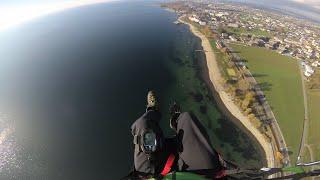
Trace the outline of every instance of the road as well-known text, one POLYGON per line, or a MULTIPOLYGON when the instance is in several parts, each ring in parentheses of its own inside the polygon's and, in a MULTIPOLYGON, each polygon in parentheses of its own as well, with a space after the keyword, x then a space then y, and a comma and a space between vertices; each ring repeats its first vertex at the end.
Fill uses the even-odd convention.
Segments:
MULTIPOLYGON (((299 149, 299 153, 297 159, 298 159, 297 162, 299 162, 300 161, 303 154, 304 150, 306 147, 307 140, 308 136, 309 122, 307 98, 307 95, 305 85, 304 77, 303 72, 303 68, 299 61, 298 64, 300 72, 302 82, 302 86, 304 101, 304 119, 303 130, 300 144, 299 149)), ((311 161, 313 161, 312 159, 311 161)))
MULTIPOLYGON (((299 63, 298 66, 299 66, 302 83, 302 87, 304 99, 304 119, 303 130, 300 144, 299 149, 299 153, 297 159, 297 163, 301 163, 302 158, 301 157, 303 156, 304 150, 308 150, 309 154, 310 154, 310 158, 309 162, 313 162, 315 161, 314 157, 314 153, 312 149, 308 143, 309 127, 310 123, 309 116, 309 112, 308 108, 306 87, 305 84, 303 71, 303 67, 299 61, 297 62, 299 63)), ((313 166, 311 168, 313 171, 315 167, 313 166)), ((312 177, 312 179, 315 179, 315 177, 312 177)), ((304 160, 305 162, 305 159, 304 160)))

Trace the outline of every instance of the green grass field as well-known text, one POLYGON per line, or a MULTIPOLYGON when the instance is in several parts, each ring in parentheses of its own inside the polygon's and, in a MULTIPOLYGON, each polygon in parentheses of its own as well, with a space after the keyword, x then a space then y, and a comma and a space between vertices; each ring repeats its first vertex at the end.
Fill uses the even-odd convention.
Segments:
POLYGON ((290 151, 292 151, 291 157, 292 161, 295 161, 298 151, 303 128, 304 113, 303 98, 301 79, 298 65, 295 59, 285 56, 280 55, 277 53, 263 48, 251 47, 239 45, 230 45, 243 58, 248 61, 247 64, 250 70, 262 88, 270 105, 271 106, 279 124, 284 136, 290 151))
POLYGON ((310 125, 309 130, 308 143, 312 149, 314 154, 314 160, 320 160, 320 113, 319 109, 320 105, 320 93, 319 91, 315 91, 309 90, 308 93, 308 101, 309 115, 310 125))

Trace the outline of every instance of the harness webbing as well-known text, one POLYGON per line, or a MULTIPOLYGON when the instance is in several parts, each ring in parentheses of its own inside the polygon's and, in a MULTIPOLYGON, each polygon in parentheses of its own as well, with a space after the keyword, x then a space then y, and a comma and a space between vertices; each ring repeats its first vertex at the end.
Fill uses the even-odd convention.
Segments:
POLYGON ((163 176, 167 175, 170 171, 175 159, 175 155, 174 154, 170 154, 170 156, 169 156, 165 165, 161 173, 162 177, 163 176))

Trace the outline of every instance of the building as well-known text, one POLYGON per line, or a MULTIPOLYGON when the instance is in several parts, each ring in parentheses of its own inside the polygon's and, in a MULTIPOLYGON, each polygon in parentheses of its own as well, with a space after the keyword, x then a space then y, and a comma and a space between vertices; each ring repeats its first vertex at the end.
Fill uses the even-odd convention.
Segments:
POLYGON ((320 67, 320 62, 318 61, 316 61, 312 63, 311 66, 316 67, 320 67))
POLYGON ((217 42, 216 40, 216 47, 219 49, 221 49, 225 47, 224 43, 222 41, 218 40, 217 42))
POLYGON ((194 22, 199 23, 200 20, 193 16, 188 18, 190 19, 189 20, 193 21, 194 22))
POLYGON ((303 66, 305 67, 305 70, 304 75, 307 77, 311 77, 309 76, 313 75, 314 71, 311 66, 307 65, 303 66))
POLYGON ((199 24, 202 26, 205 26, 206 24, 206 22, 200 21, 199 20, 199 24))
POLYGON ((227 33, 221 33, 221 38, 226 39, 230 38, 229 37, 227 33))
POLYGON ((228 27, 236 28, 239 28, 239 25, 235 23, 230 23, 229 22, 228 27))
POLYGON ((232 41, 237 41, 237 39, 233 36, 229 36, 229 39, 232 41))

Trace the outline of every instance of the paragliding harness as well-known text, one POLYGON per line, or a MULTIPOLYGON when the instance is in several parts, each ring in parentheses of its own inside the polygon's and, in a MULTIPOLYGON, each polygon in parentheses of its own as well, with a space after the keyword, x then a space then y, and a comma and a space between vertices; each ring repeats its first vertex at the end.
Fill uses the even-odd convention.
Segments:
POLYGON ((150 160, 153 160, 153 156, 155 152, 160 150, 162 147, 162 139, 159 138, 153 130, 149 129, 148 129, 141 135, 134 135, 133 143, 135 146, 136 150, 140 152, 144 152, 147 156, 149 161, 150 160))
MULTIPOLYGON (((313 162, 309 163, 300 163, 290 167, 278 168, 272 168, 250 169, 245 169, 239 168, 234 164, 230 162, 223 160, 221 155, 219 155, 220 162, 224 168, 215 174, 214 179, 221 179, 225 178, 230 179, 265 179, 273 180, 278 179, 301 179, 307 177, 320 176, 320 169, 309 171, 307 172, 302 168, 305 167, 320 165, 320 161, 313 162)), ((152 154, 157 151, 161 147, 157 145, 163 141, 157 139, 155 134, 151 131, 147 131, 140 137, 135 135, 134 142, 137 148, 144 152, 148 155, 150 155, 150 160, 152 160, 152 154)), ((175 176, 178 180, 181 175, 181 180, 187 176, 191 176, 189 172, 171 172, 172 167, 176 158, 174 154, 170 154, 167 160, 165 165, 160 174, 155 174, 152 176, 144 176, 144 179, 152 178, 156 179, 160 179, 168 177, 173 177, 175 176)), ((140 179, 139 176, 136 176, 134 168, 131 173, 123 179, 140 179)), ((200 175, 198 179, 203 179, 204 177, 200 175)))
MULTIPOLYGON (((317 169, 309 171, 305 171, 302 167, 309 167, 313 166, 320 165, 320 160, 315 162, 305 163, 299 163, 294 166, 279 168, 271 168, 251 169, 233 168, 227 167, 227 169, 223 169, 217 173, 215 177, 207 179, 232 179, 261 180, 269 180, 292 179, 302 179, 308 177, 313 177, 317 176, 320 177, 320 169, 317 169)), ((206 178, 200 174, 187 172, 173 172, 164 178, 167 179, 182 179, 191 178, 197 180, 202 180, 206 178)), ((229 164, 230 162, 225 161, 229 164)))
MULTIPOLYGON (((316 162, 304 163, 300 163, 294 166, 287 167, 281 168, 271 168, 251 169, 247 169, 235 168, 227 169, 231 167, 227 167, 216 174, 216 176, 212 179, 219 179, 223 178, 232 179, 248 179, 261 180, 265 179, 269 180, 292 179, 302 179, 308 177, 320 176, 320 169, 317 169, 306 172, 302 167, 309 167, 313 166, 320 165, 320 161, 314 161, 316 162), (271 177, 270 176, 275 174, 279 174, 271 177), (286 175, 282 174, 286 172, 286 175)), ((197 176, 195 174, 188 172, 173 172, 169 174, 170 169, 164 168, 163 173, 165 169, 168 174, 162 174, 155 179, 160 179, 163 177, 167 177, 171 179, 170 177, 176 177, 176 179, 183 179, 187 177, 194 177, 194 179, 203 179, 203 176, 197 176)), ((170 166, 170 162, 175 160, 169 156, 166 165, 170 166)), ((122 179, 127 179, 132 177, 132 173, 122 179)), ((231 162, 226 161, 227 164, 231 162)), ((231 163, 232 167, 234 165, 231 163)))
MULTIPOLYGON (((157 160, 154 157, 154 156, 156 152, 161 150, 163 146, 163 142, 164 140, 158 137, 154 131, 150 129, 148 129, 141 134, 143 135, 134 135, 133 142, 135 146, 136 151, 140 152, 144 152, 146 154, 149 161, 153 161, 157 160)), ((174 154, 172 153, 171 153, 168 158, 160 174, 152 174, 154 175, 151 177, 156 177, 160 178, 165 176, 170 172, 176 158, 174 154)), ((133 177, 138 174, 133 165, 133 171, 126 177, 133 177)))

